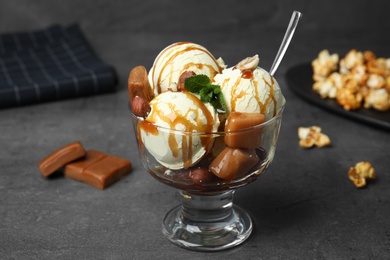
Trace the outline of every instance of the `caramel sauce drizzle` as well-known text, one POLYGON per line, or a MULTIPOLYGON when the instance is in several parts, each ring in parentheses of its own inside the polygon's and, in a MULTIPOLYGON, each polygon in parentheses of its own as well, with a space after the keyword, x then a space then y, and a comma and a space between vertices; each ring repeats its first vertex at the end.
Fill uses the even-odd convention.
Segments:
MULTIPOLYGON (((274 110, 273 111, 273 116, 277 115, 276 114, 276 106, 277 108, 276 100, 274 94, 274 86, 275 82, 272 76, 270 78, 272 82, 267 81, 263 75, 262 78, 265 83, 269 88, 269 92, 267 98, 264 102, 265 103, 261 102, 261 96, 259 92, 258 83, 257 81, 254 81, 254 90, 255 92, 254 97, 256 101, 259 106, 261 114, 266 114, 266 110, 269 103, 273 101, 274 110)), ((231 97, 231 111, 236 111, 236 108, 238 100, 246 95, 246 92, 240 91, 238 87, 240 84, 242 79, 249 79, 253 78, 253 72, 246 70, 244 70, 241 75, 241 76, 232 86, 230 95, 231 97)), ((221 87, 222 88, 227 85, 230 79, 229 78, 224 80, 221 87)))
MULTIPOLYGON (((138 128, 138 135, 140 136, 141 129, 148 134, 151 134, 156 136, 160 133, 155 123, 158 118, 166 123, 169 129, 175 130, 178 125, 184 125, 184 131, 189 132, 195 131, 198 132, 211 132, 214 124, 214 119, 211 113, 202 101, 194 95, 187 91, 183 91, 184 94, 195 103, 195 108, 189 109, 185 115, 177 116, 180 112, 180 107, 172 103, 168 104, 171 112, 167 117, 164 112, 165 111, 158 110, 156 103, 151 104, 152 106, 152 112, 147 119, 139 123, 138 128), (200 112, 205 116, 208 123, 204 124, 200 118, 200 112), (189 118, 192 113, 195 113, 195 122, 191 122, 189 118)), ((185 169, 192 165, 192 151, 193 137, 190 133, 181 134, 181 147, 176 138, 177 132, 173 131, 169 133, 168 140, 168 144, 173 156, 176 158, 182 155, 184 166, 185 169)), ((211 138, 206 138, 202 136, 201 141, 202 146, 205 147, 209 144, 211 138)))
MULTIPOLYGON (((153 67, 157 64, 158 64, 159 61, 163 55, 165 53, 174 47, 177 46, 189 43, 190 42, 180 42, 173 44, 169 47, 166 48, 162 51, 160 53, 157 57, 153 65, 153 67)), ((155 69, 153 69, 152 72, 152 80, 154 81, 155 72, 155 69)), ((158 86, 159 93, 161 92, 161 88, 159 87, 158 86)), ((154 83, 153 81, 153 85, 154 83)))
MULTIPOLYGON (((212 80, 219 72, 220 71, 216 71, 212 65, 200 63, 188 63, 184 65, 182 70, 180 71, 179 75, 180 75, 184 72, 188 70, 188 69, 192 67, 196 67, 201 70, 205 67, 207 67, 212 80)), ((178 81, 178 79, 175 80, 175 79, 170 78, 171 83, 173 81, 175 82, 178 81)), ((172 77, 173 72, 172 70, 170 74, 172 77)))
POLYGON ((273 77, 271 75, 270 77, 271 83, 268 82, 263 75, 263 79, 267 86, 268 84, 269 88, 269 93, 268 97, 266 101, 267 106, 268 104, 272 99, 274 108, 273 111, 273 117, 276 116, 277 111, 277 102, 274 95, 275 89, 275 82, 273 77))

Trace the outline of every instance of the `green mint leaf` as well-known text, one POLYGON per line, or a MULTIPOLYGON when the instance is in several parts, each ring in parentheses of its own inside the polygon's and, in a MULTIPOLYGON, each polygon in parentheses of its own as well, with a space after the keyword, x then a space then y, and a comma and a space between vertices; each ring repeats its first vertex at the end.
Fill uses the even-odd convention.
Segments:
POLYGON ((199 74, 186 78, 184 82, 184 86, 187 90, 200 96, 200 100, 205 103, 209 103, 216 109, 221 109, 226 112, 226 106, 224 98, 220 88, 220 86, 212 84, 210 78, 206 75, 199 74))
POLYGON ((199 94, 201 89, 205 86, 211 85, 210 84, 210 80, 207 75, 199 74, 201 75, 196 75, 186 78, 184 83, 184 87, 188 90, 193 93, 199 94))
POLYGON ((221 93, 221 91, 219 85, 211 85, 211 86, 213 89, 213 93, 217 95, 220 93, 221 93))
POLYGON ((210 104, 216 109, 218 109, 219 105, 219 104, 218 100, 215 99, 211 101, 210 104))
POLYGON ((215 98, 216 102, 215 103, 214 108, 219 109, 217 108, 224 110, 222 111, 226 111, 226 106, 223 94, 221 90, 219 85, 212 85, 213 89, 213 91, 215 98))
POLYGON ((217 94, 218 100, 219 102, 223 111, 226 111, 226 105, 224 97, 222 92, 221 91, 217 94))
POLYGON ((200 91, 199 93, 201 101, 209 103, 212 101, 213 97, 213 88, 212 88, 209 86, 204 86, 200 91))

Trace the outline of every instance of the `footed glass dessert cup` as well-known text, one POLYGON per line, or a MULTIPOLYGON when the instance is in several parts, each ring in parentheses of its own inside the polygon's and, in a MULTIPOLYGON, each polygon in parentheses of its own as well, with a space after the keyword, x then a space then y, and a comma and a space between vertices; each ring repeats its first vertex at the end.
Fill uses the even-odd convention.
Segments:
POLYGON ((250 236, 253 227, 251 218, 246 211, 233 204, 235 190, 252 182, 265 172, 273 159, 278 138, 284 106, 284 102, 274 117, 260 124, 247 128, 226 132, 189 132, 174 130, 154 125, 137 116, 132 113, 133 124, 138 143, 139 155, 146 170, 157 180, 179 190, 181 204, 167 213, 163 221, 163 234, 173 243, 184 248, 200 251, 216 251, 234 247, 242 243, 250 236), (235 143, 246 143, 244 148, 236 148, 235 143))

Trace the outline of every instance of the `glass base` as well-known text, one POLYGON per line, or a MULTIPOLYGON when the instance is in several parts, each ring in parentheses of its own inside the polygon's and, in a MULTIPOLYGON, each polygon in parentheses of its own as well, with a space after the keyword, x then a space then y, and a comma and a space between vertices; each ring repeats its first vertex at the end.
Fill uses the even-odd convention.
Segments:
POLYGON ((199 251, 215 251, 227 249, 237 246, 245 241, 251 234, 253 225, 250 216, 242 209, 233 204, 233 199, 234 191, 230 191, 208 195, 195 195, 180 191, 182 204, 168 212, 163 221, 163 233, 173 243, 184 248, 199 251))

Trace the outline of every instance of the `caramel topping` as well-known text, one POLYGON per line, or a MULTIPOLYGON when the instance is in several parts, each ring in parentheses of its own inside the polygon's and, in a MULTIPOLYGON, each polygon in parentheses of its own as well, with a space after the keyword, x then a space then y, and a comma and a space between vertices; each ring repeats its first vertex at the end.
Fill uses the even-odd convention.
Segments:
MULTIPOLYGON (((141 129, 148 134, 157 135, 159 134, 158 128, 155 124, 158 120, 162 120, 167 124, 169 129, 176 130, 180 126, 184 126, 183 131, 188 132, 211 132, 213 129, 214 119, 211 113, 200 99, 187 91, 181 92, 186 95, 188 99, 194 102, 195 106, 187 111, 186 114, 181 115, 181 109, 176 104, 172 103, 167 104, 169 107, 170 112, 167 116, 165 111, 159 110, 157 106, 157 102, 151 103, 152 111, 147 119, 147 120, 140 122, 138 126, 139 137, 141 129), (206 118, 206 124, 201 119, 200 114, 203 114, 206 118), (195 122, 191 121, 191 117, 195 122)), ((181 142, 178 143, 177 138, 178 132, 173 131, 169 133, 168 142, 169 147, 174 157, 178 158, 181 154, 183 158, 184 167, 187 168, 192 165, 192 153, 193 135, 181 133, 181 142)), ((201 137, 202 146, 205 147, 209 144, 210 138, 201 137)))
POLYGON ((242 70, 242 73, 241 77, 246 79, 250 79, 253 78, 253 71, 251 70, 244 70, 243 72, 242 70))
MULTIPOLYGON (((254 89, 254 97, 260 109, 260 114, 266 114, 269 103, 273 101, 274 112, 273 115, 274 117, 276 114, 276 110, 277 104, 276 99, 274 95, 275 89, 275 82, 273 77, 270 77, 270 82, 267 81, 264 76, 262 78, 269 90, 268 95, 265 101, 261 103, 261 94, 258 86, 259 82, 253 80, 253 71, 248 70, 244 70, 241 75, 233 85, 229 94, 231 98, 231 111, 236 111, 237 102, 243 97, 247 94, 247 93, 239 88, 242 80, 252 80, 254 89)), ((230 80, 229 78, 226 78, 220 87, 223 88, 227 86, 230 80)))
POLYGON ((251 168, 252 168, 258 163, 259 159, 254 149, 238 149, 227 147, 210 163, 209 169, 213 174, 220 178, 224 179, 229 182, 235 178, 239 178, 247 174, 251 168))
POLYGON ((226 134, 224 138, 226 145, 232 148, 252 148, 254 149, 260 147, 261 141, 262 127, 257 127, 252 129, 246 129, 260 124, 265 121, 265 115, 258 113, 249 113, 235 112, 231 112, 228 117, 226 122, 225 129, 226 134), (245 129, 244 131, 236 132, 236 131, 241 129, 245 129))
POLYGON ((149 102, 153 99, 154 95, 150 84, 148 79, 148 75, 145 67, 143 66, 135 66, 130 72, 128 79, 128 89, 130 102, 133 102, 134 96, 138 96, 144 99, 149 102))
POLYGON ((154 136, 158 135, 158 131, 157 126, 150 122, 145 120, 140 123, 139 128, 140 130, 142 127, 142 131, 143 130, 149 134, 156 135, 154 136))
MULTIPOLYGON (((169 60, 167 60, 162 66, 162 68, 159 72, 158 78, 156 84, 157 89, 159 94, 162 91, 161 86, 161 82, 162 74, 167 66, 171 65, 178 56, 190 51, 197 50, 203 52, 209 56, 214 62, 218 67, 217 71, 213 66, 201 63, 188 63, 183 65, 183 70, 178 74, 180 75, 189 68, 194 66, 200 69, 203 69, 203 66, 207 66, 211 76, 211 78, 222 71, 222 68, 219 67, 218 63, 215 58, 211 53, 201 47, 189 46, 184 49, 179 51, 178 51, 171 56, 169 60)), ((157 64, 164 53, 180 45, 188 44, 190 42, 179 42, 168 47, 160 53, 156 60, 155 64, 157 64)), ((179 79, 172 79, 172 76, 174 67, 172 66, 171 68, 169 82, 175 82, 179 79)), ((156 71, 154 69, 151 76, 154 80, 156 71)))
POLYGON ((277 102, 275 98, 274 92, 275 87, 274 89, 275 82, 273 77, 271 76, 270 75, 271 83, 267 82, 265 78, 263 76, 264 81, 269 87, 269 94, 267 99, 265 103, 267 107, 268 105, 268 104, 272 99, 274 107, 273 111, 273 116, 275 116, 277 112, 277 102))

